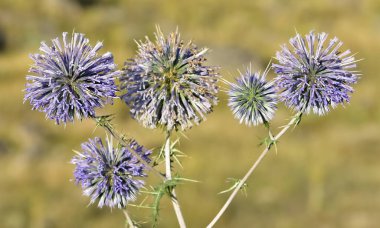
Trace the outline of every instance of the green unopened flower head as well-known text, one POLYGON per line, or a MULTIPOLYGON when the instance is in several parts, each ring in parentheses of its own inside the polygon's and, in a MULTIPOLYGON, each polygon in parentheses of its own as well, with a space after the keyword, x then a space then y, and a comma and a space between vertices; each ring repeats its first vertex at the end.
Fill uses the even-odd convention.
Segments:
POLYGON ((244 74, 240 73, 240 77, 236 79, 236 83, 227 82, 231 88, 228 92, 229 100, 228 105, 231 109, 236 119, 240 120, 240 123, 244 123, 249 126, 254 125, 263 124, 261 123, 267 124, 271 118, 272 119, 277 108, 277 101, 276 90, 272 82, 267 82, 265 78, 268 71, 264 71, 264 73, 257 72, 253 72, 250 66, 244 74))

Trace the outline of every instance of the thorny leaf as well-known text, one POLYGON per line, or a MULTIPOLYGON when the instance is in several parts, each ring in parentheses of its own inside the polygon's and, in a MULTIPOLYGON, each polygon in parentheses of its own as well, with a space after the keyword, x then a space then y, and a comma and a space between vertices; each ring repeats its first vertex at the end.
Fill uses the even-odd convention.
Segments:
MULTIPOLYGON (((227 193, 232 191, 241 183, 241 179, 232 178, 228 178, 227 181, 228 182, 233 182, 233 185, 229 188, 218 193, 218 194, 222 194, 227 193)), ((245 182, 240 189, 244 194, 246 196, 247 196, 247 192, 246 189, 248 186, 245 182)))
MULTIPOLYGON (((170 152, 171 162, 175 161, 181 168, 183 168, 182 163, 181 163, 179 158, 186 157, 187 157, 187 155, 178 149, 177 150, 176 145, 180 143, 178 137, 178 139, 172 142, 170 146, 170 152)), ((160 149, 159 153, 158 154, 154 160, 153 165, 154 166, 156 166, 164 162, 165 160, 165 145, 163 145, 160 149)))

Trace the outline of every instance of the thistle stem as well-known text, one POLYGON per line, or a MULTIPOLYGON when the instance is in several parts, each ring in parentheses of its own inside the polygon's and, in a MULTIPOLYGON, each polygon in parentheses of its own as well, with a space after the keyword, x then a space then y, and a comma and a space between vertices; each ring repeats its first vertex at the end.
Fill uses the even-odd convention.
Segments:
MULTIPOLYGON (((172 180, 171 167, 171 156, 170 133, 169 130, 166 134, 165 149, 164 147, 165 153, 165 159, 166 175, 166 179, 168 180, 172 180)), ((186 228, 186 226, 182 213, 179 203, 177 199, 176 193, 174 188, 172 189, 170 189, 170 193, 172 204, 176 214, 179 225, 182 228, 186 228)))
MULTIPOLYGON (((104 130, 110 134, 115 138, 124 146, 128 146, 130 141, 129 139, 125 139, 117 130, 115 130, 111 124, 112 123, 107 122, 99 124, 97 120, 97 118, 102 118, 100 117, 91 118, 96 121, 98 126, 101 126, 104 130)), ((151 165, 144 160, 141 156, 142 155, 137 154, 134 150, 130 150, 131 153, 146 167, 162 179, 165 180, 166 180, 165 176, 151 165)))
POLYGON ((134 228, 136 227, 133 222, 128 213, 126 209, 124 209, 123 212, 126 218, 127 224, 128 222, 128 227, 130 228, 134 228))
MULTIPOLYGON (((241 180, 237 186, 235 188, 229 197, 226 202, 215 217, 214 218, 209 224, 206 228, 209 228, 213 227, 223 214, 231 203, 238 192, 250 176, 266 155, 269 151, 271 147, 271 144, 270 144, 266 146, 266 147, 263 151, 259 157, 241 180)), ((282 130, 275 136, 271 139, 275 142, 294 124, 295 124, 299 121, 302 114, 302 112, 299 112, 292 118, 288 124, 284 126, 282 130)))

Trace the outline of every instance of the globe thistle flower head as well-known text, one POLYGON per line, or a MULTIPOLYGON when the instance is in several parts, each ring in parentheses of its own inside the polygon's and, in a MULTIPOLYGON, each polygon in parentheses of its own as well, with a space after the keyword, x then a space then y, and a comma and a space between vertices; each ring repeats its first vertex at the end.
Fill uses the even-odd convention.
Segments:
POLYGON ((356 60, 349 50, 341 52, 339 50, 343 43, 335 37, 325 44, 328 36, 326 33, 315 33, 312 31, 304 37, 297 33, 296 36, 290 39, 290 48, 283 44, 281 51, 277 52, 276 56, 278 63, 271 65, 278 76, 275 80, 276 84, 280 91, 280 98, 287 106, 296 110, 308 113, 312 110, 315 113, 321 115, 325 114, 329 111, 330 107, 334 108, 338 104, 342 104, 350 101, 350 95, 353 91, 352 84, 356 83, 358 78, 357 71, 352 70, 356 67, 356 60))
POLYGON ((90 205, 98 199, 98 207, 107 206, 111 208, 117 207, 120 208, 125 208, 128 202, 135 200, 140 188, 144 186, 144 181, 138 178, 146 177, 145 171, 146 167, 130 152, 133 150, 139 154, 144 161, 150 162, 149 156, 152 152, 147 150, 143 147, 138 145, 136 141, 131 141, 129 147, 122 146, 114 147, 111 139, 107 138, 105 146, 100 138, 94 138, 82 144, 82 148, 83 152, 78 152, 70 162, 76 166, 74 173, 75 183, 81 184, 84 194, 91 198, 90 205))
POLYGON ((67 33, 64 31, 62 42, 57 38, 52 40, 52 46, 48 46, 45 42, 41 42, 40 53, 34 54, 30 56, 34 63, 28 71, 33 74, 26 76, 27 81, 24 101, 29 100, 32 108, 46 113, 47 118, 55 120, 57 124, 69 122, 73 122, 75 118, 80 119, 95 116, 95 108, 102 107, 107 103, 111 103, 117 89, 114 79, 120 73, 115 70, 116 66, 114 63, 112 54, 108 52, 102 55, 98 55, 98 51, 102 48, 103 44, 99 42, 93 47, 89 44, 89 40, 83 34, 77 33, 73 33, 70 41, 67 40, 67 33))
POLYGON ((277 99, 276 90, 273 84, 265 79, 268 72, 268 69, 261 74, 260 72, 253 72, 250 66, 244 74, 240 73, 240 77, 236 79, 236 83, 226 82, 230 87, 228 94, 229 98, 228 105, 231 109, 235 118, 249 126, 253 125, 255 126, 263 123, 266 124, 272 119, 277 108, 277 99))
POLYGON ((199 124, 217 103, 216 93, 218 92, 217 82, 219 77, 216 67, 207 66, 205 55, 208 49, 198 49, 192 42, 184 43, 181 39, 178 30, 165 38, 158 26, 155 35, 156 41, 152 42, 147 37, 145 41, 138 41, 138 52, 134 59, 129 60, 125 65, 124 71, 120 79, 121 85, 121 89, 126 91, 121 97, 129 107, 132 116, 145 127, 152 128, 161 127, 168 131, 175 130, 184 130, 190 128, 195 124, 199 124))

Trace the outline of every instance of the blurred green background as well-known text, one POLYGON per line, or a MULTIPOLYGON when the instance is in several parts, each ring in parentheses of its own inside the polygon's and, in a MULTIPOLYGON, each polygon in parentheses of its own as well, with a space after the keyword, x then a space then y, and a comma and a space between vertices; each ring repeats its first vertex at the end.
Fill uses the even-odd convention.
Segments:
MULTIPOLYGON (((120 210, 99 209, 94 206, 87 206, 89 199, 83 196, 80 188, 71 182, 73 167, 69 162, 73 154, 72 149, 80 150, 80 143, 91 137, 104 135, 100 128, 94 131, 94 125, 90 120, 58 127, 53 121, 45 120, 43 113, 32 111, 29 103, 23 104, 23 90, 28 69, 32 63, 27 55, 38 51, 40 40, 50 41, 65 31, 85 32, 94 46, 96 40, 104 41, 104 51, 113 51, 117 65, 121 67, 126 59, 133 57, 136 50, 134 39, 143 39, 145 35, 152 36, 157 23, 166 34, 178 26, 185 40, 191 39, 200 46, 207 46, 212 50, 209 54, 210 64, 221 66, 221 74, 230 81, 237 75, 237 71, 252 62, 256 69, 264 69, 281 44, 286 43, 297 31, 305 35, 309 30, 324 31, 345 41, 343 48, 351 50, 364 60, 358 64, 363 76, 357 85, 350 104, 336 109, 324 117, 306 116, 298 127, 280 140, 278 153, 271 152, 248 182, 247 197, 240 193, 216 227, 380 227, 380 109, 379 96, 380 0, 336 0, 292 1, 268 0, 251 1, 245 0, 190 0, 186 1, 126 0, 0 0, 0 227, 124 227, 124 218, 120 210)), ((226 95, 221 91, 219 104, 205 122, 185 133, 189 139, 182 138, 180 148, 190 157, 183 159, 184 170, 178 169, 182 176, 202 181, 179 186, 177 191, 189 227, 205 227, 228 197, 217 193, 229 187, 226 178, 241 178, 262 150, 257 146, 265 133, 263 127, 250 128, 237 124, 226 105, 226 95)), ((150 148, 159 147, 163 140, 161 132, 143 128, 130 118, 127 107, 117 100, 114 106, 106 108, 105 113, 116 113, 118 128, 130 133, 141 143, 150 148)), ((168 200, 163 200, 160 227, 176 227, 176 220, 168 200)), ((281 105, 273 124, 277 128, 285 123, 292 113, 281 105)), ((150 210, 131 208, 131 215, 139 221, 150 221, 150 210)))

